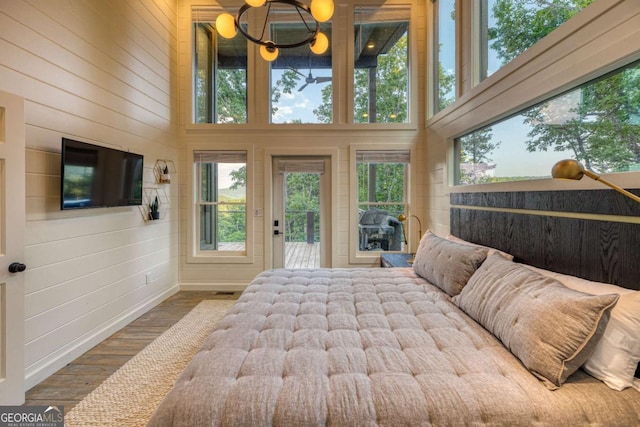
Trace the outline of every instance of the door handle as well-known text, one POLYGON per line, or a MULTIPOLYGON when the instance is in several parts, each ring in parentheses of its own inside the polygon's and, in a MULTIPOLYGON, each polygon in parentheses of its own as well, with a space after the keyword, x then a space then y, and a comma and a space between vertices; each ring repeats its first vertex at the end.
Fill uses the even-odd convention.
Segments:
POLYGON ((11 273, 19 273, 25 271, 27 267, 24 263, 14 262, 9 265, 8 270, 11 273))

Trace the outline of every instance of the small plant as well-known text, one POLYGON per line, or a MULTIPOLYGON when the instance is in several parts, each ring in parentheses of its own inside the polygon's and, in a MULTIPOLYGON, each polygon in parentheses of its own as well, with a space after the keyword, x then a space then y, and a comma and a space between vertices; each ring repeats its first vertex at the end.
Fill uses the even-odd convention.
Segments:
POLYGON ((157 195, 149 205, 150 214, 150 218, 151 220, 155 220, 159 219, 159 201, 157 195))
POLYGON ((160 179, 160 183, 169 183, 171 182, 169 172, 168 166, 165 163, 164 169, 163 167, 161 172, 160 179))

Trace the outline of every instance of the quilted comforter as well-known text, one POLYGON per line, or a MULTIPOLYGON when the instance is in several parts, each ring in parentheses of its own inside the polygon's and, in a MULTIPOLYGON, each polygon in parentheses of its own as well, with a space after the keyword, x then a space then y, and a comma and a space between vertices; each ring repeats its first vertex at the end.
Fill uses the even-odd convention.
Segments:
POLYGON ((420 426, 505 425, 569 426, 573 425, 640 426, 640 394, 631 388, 619 393, 581 371, 575 372, 559 390, 550 391, 535 377, 494 337, 452 303, 449 296, 416 275, 411 268, 371 269, 272 270, 262 273, 249 286, 227 315, 222 319, 156 411, 149 425, 154 426, 376 426, 420 426))

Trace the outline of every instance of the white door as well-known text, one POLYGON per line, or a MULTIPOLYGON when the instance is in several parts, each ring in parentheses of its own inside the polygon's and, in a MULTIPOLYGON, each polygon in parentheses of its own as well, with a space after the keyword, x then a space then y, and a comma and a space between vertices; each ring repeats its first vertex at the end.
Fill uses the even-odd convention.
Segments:
POLYGON ((273 156, 273 222, 272 226, 273 248, 273 268, 309 268, 328 267, 330 256, 330 229, 329 225, 331 197, 330 158, 325 156, 273 156))
POLYGON ((25 216, 25 149, 24 102, 23 98, 0 91, 0 405, 18 405, 24 403, 25 392, 24 387, 25 366, 24 345, 24 277, 23 273, 25 216))

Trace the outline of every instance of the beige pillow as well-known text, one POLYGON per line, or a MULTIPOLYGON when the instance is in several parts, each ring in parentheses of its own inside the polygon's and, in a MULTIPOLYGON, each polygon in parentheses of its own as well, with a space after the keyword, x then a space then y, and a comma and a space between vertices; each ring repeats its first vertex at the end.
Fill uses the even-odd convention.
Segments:
POLYGON ((454 300, 458 306, 497 337, 528 369, 551 389, 559 388, 565 380, 583 364, 590 355, 605 329, 610 311, 618 301, 619 295, 591 295, 569 289, 553 278, 543 276, 523 266, 507 260, 495 253, 488 258, 470 279, 467 285, 454 300))
POLYGON ((455 236, 450 233, 446 238, 447 240, 458 243, 470 246, 478 247, 487 249, 487 256, 493 255, 494 253, 498 253, 505 258, 509 260, 513 260, 514 256, 508 253, 495 248, 490 247, 470 242, 455 236))
POLYGON ((414 259, 413 268, 416 273, 452 296, 459 294, 462 289, 472 275, 485 259, 487 255, 487 249, 474 247, 452 242, 437 236, 428 230, 422 237, 414 259))

